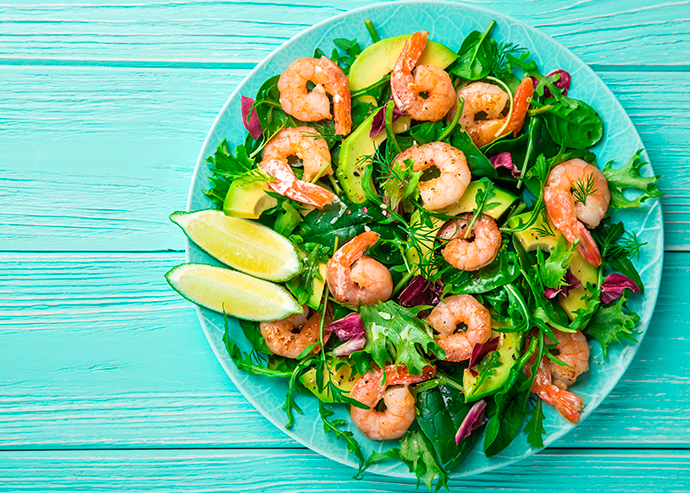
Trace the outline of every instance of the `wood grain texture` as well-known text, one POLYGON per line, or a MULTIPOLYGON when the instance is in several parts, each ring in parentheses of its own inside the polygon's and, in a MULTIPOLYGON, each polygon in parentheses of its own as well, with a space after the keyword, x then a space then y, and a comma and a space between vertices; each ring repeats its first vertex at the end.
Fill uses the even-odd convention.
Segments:
MULTIPOLYGON (((161 2, 149 0, 137 3, 136 9, 119 2, 77 5, 47 2, 25 6, 0 5, 0 17, 3 21, 0 37, 0 62, 20 64, 120 64, 161 66, 236 67, 258 62, 291 37, 314 24, 344 11, 373 3, 361 0, 347 2, 304 0, 298 2, 244 1, 195 1, 161 2)), ((499 0, 467 2, 513 16, 530 24, 563 43, 589 64, 612 68, 637 65, 669 67, 686 70, 690 67, 690 3, 686 0, 667 2, 636 0, 561 2, 531 1, 527 10, 520 1, 499 0)))
MULTIPOLYGON (((184 209, 193 168, 207 131, 232 90, 246 74, 247 70, 208 70, 77 67, 14 67, 0 67, 0 78, 7 81, 5 98, 0 98, 0 223, 3 228, 0 250, 100 250, 140 251, 184 248, 183 237, 166 218, 172 211, 184 209)), ((605 72, 600 74, 630 114, 662 179, 661 188, 668 196, 663 198, 667 250, 690 250, 690 145, 686 137, 690 131, 690 82, 672 73, 605 72)), ((229 135, 230 140, 239 143, 244 137, 229 135)))
MULTIPOLYGON (((265 419, 244 399, 222 370, 203 335, 192 305, 182 300, 166 285, 162 274, 184 260, 182 254, 38 254, 0 253, 0 414, 0 449, 170 447, 277 447, 298 446, 265 419)), ((690 270, 685 252, 667 254, 659 302, 647 335, 630 369, 596 413, 556 445, 571 447, 690 447, 689 337, 688 301, 684 295, 690 270)))
MULTIPOLYGON (((0 491, 115 491, 216 492, 221 491, 330 493, 336 490, 352 493, 395 492, 416 492, 415 483, 407 479, 391 478, 365 473, 362 481, 352 480, 354 470, 305 450, 262 451, 258 450, 225 450, 163 451, 148 451, 18 452, 0 454, 0 491)), ((690 453, 682 451, 575 451, 560 449, 549 449, 499 471, 451 481, 451 491, 512 492, 544 492, 563 491, 628 493, 649 491, 652 484, 663 492, 685 492, 690 486, 690 453)), ((425 491, 423 484, 418 491, 425 491)))

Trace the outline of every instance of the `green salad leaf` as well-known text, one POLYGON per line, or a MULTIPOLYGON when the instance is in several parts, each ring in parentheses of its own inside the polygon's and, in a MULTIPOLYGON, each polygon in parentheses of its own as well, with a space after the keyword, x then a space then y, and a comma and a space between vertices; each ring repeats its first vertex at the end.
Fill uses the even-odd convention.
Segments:
POLYGON ((512 282, 516 280, 520 274, 518 262, 516 254, 510 251, 506 248, 501 248, 498 253, 494 261, 490 264, 476 271, 459 271, 455 269, 448 270, 443 274, 444 288, 444 294, 478 294, 488 292, 512 282))
POLYGON ((488 76, 495 65, 494 61, 497 50, 496 42, 488 37, 496 22, 492 21, 484 33, 477 31, 472 31, 464 40, 458 52, 459 57, 448 72, 468 80, 478 80, 488 76))
POLYGON ((566 272, 570 264, 573 252, 576 247, 577 241, 569 246, 566 238, 562 235, 558 240, 556 246, 545 259, 542 251, 539 248, 536 253, 538 269, 542 283, 545 287, 556 289, 560 288, 564 282, 566 272))
POLYGON ((524 432, 528 433, 527 442, 538 448, 543 448, 543 435, 545 432, 543 425, 544 416, 542 406, 543 401, 539 398, 537 398, 537 402, 530 412, 531 416, 525 427, 524 432))
POLYGON ((341 430, 338 427, 348 424, 344 419, 337 419, 329 420, 330 417, 333 416, 334 412, 324 407, 323 403, 319 400, 319 413, 323 422, 323 428, 325 433, 333 433, 336 437, 336 439, 344 438, 347 445, 348 450, 356 457, 359 462, 359 467, 358 471, 354 477, 358 478, 361 474, 368 466, 367 462, 359 444, 353 437, 353 433, 351 431, 341 430))
POLYGON ((608 183, 609 189, 611 196, 610 211, 628 208, 641 208, 643 202, 649 199, 663 196, 663 193, 657 190, 659 175, 648 177, 644 177, 640 175, 641 168, 647 163, 642 160, 641 156, 642 148, 633 155, 626 165, 621 168, 614 169, 611 162, 607 163, 603 171, 608 183), (625 198, 624 191, 629 189, 635 189, 643 192, 634 199, 625 198))
POLYGON ((606 358, 607 350, 611 343, 625 339, 636 343, 635 333, 637 333, 634 329, 639 320, 639 315, 633 312, 628 312, 624 311, 624 306, 628 299, 630 293, 626 293, 615 303, 601 306, 593 315, 584 333, 597 339, 601 344, 603 352, 604 358, 606 358))

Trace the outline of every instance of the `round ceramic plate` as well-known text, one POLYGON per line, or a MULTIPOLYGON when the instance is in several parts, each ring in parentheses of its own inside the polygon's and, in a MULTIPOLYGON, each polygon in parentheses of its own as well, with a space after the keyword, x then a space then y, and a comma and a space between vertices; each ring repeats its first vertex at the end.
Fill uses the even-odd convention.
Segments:
MULTIPOLYGON (((543 73, 560 67, 572 73, 572 88, 568 95, 591 104, 602 116, 605 126, 605 137, 593 150, 597 155, 600 166, 614 159, 620 167, 643 145, 631 121, 618 101, 597 75, 570 51, 547 36, 519 21, 479 7, 443 2, 397 2, 370 6, 334 17, 303 32, 280 47, 256 67, 234 91, 214 122, 200 153, 190 191, 188 206, 190 211, 213 207, 201 190, 208 187, 209 169, 204 161, 224 138, 233 146, 244 142, 246 132, 241 124, 240 95, 254 96, 264 80, 282 72, 297 58, 311 56, 317 46, 329 54, 334 47, 332 40, 339 37, 356 38, 365 46, 371 42, 363 20, 370 18, 382 38, 424 30, 430 31, 430 39, 457 50, 465 36, 473 30, 484 31, 492 20, 498 22, 490 35, 499 42, 509 41, 527 48, 543 73)), ((357 462, 347 451, 345 442, 323 432, 316 399, 299 394, 296 400, 305 413, 297 416, 293 428, 285 430, 286 416, 282 409, 287 389, 287 381, 248 374, 238 370, 229 357, 222 342, 224 322, 222 315, 199 308, 199 319, 213 350, 229 376, 250 402, 269 420, 293 438, 315 451, 336 461, 356 467, 357 462)), ((655 305, 660 281, 663 252, 663 227, 660 203, 655 200, 648 203, 645 210, 626 211, 615 215, 615 219, 623 221, 629 231, 636 231, 640 240, 646 243, 636 264, 646 288, 644 295, 633 295, 628 307, 640 314, 640 342, 647 328, 655 305)), ((633 359, 639 345, 612 344, 604 365, 601 348, 595 340, 592 344, 590 371, 581 377, 572 389, 586 402, 581 418, 585 420, 611 391, 633 359)), ((497 468, 533 454, 539 451, 526 443, 525 435, 520 433, 509 447, 496 456, 488 458, 484 455, 482 442, 477 443, 463 464, 450 474, 454 477, 465 476, 497 468)), ((545 446, 547 446, 575 427, 559 416, 553 408, 546 406, 545 446)), ((414 477, 402 462, 386 461, 374 465, 369 471, 390 476, 414 477)), ((396 442, 376 442, 369 440, 350 423, 349 427, 366 452, 383 451, 394 446, 396 442)), ((192 262, 215 263, 212 258, 188 242, 187 259, 192 262)), ((243 351, 249 351, 250 347, 236 321, 232 321, 230 331, 243 351)), ((348 418, 349 414, 345 406, 334 406, 337 418, 348 418)), ((645 174, 652 175, 648 165, 645 174)))

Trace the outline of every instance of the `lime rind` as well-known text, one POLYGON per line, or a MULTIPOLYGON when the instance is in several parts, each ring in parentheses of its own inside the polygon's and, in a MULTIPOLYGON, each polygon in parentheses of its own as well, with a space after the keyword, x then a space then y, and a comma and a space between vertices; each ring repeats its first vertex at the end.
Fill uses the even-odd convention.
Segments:
POLYGON ((290 239, 259 223, 246 219, 227 216, 221 211, 213 209, 204 209, 192 212, 176 211, 169 216, 170 220, 181 228, 185 235, 202 250, 220 262, 232 268, 258 278, 276 282, 286 282, 302 272, 303 265, 298 253, 298 249, 290 239), (278 270, 268 273, 251 268, 251 263, 243 265, 227 257, 222 257, 203 242, 202 238, 196 237, 190 232, 190 224, 196 219, 201 219, 205 215, 216 215, 224 218, 228 223, 241 224, 269 237, 279 247, 268 252, 266 243, 251 245, 245 241, 245 249, 251 246, 251 251, 260 257, 262 252, 269 256, 280 256, 282 264, 278 270))
POLYGON ((277 284, 256 278, 240 272, 208 264, 188 263, 176 266, 164 275, 166 280, 175 291, 188 301, 213 311, 249 321, 271 321, 283 319, 293 314, 302 312, 302 308, 286 288, 277 284), (191 284, 196 289, 190 289, 190 284, 184 276, 195 278, 191 284), (215 296, 202 292, 200 288, 222 295, 215 296))

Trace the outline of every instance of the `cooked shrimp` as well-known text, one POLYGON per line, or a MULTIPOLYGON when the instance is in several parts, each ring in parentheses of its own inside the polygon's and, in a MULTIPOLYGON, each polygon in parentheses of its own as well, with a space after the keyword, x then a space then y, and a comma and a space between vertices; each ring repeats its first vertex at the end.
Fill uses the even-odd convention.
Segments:
MULTIPOLYGON (((457 93, 457 98, 463 98, 464 102, 462 113, 459 119, 460 124, 470 136, 475 145, 479 147, 489 144, 499 137, 512 131, 516 134, 522 128, 529 104, 534 88, 531 79, 524 79, 519 86, 513 99, 513 111, 509 121, 505 121, 508 116, 504 116, 509 95, 498 86, 483 82, 474 82, 460 88, 457 93), (484 115, 483 120, 476 117, 480 114, 484 115)), ((457 109, 457 100, 455 105, 448 114, 448 118, 453 118, 457 109)))
POLYGON ((409 375, 407 368, 403 365, 398 365, 397 373, 394 365, 387 365, 385 371, 385 383, 384 379, 384 371, 380 368, 367 372, 355 383, 348 396, 368 406, 369 410, 351 406, 350 412, 354 425, 369 438, 375 440, 386 440, 399 438, 406 432, 416 417, 415 400, 407 385, 424 381, 432 378, 435 372, 434 368, 426 366, 420 376, 409 375), (382 398, 387 410, 380 412, 374 409, 382 398))
POLYGON ((592 228, 597 227, 607 211, 610 203, 610 194, 606 179, 601 171, 596 167, 580 159, 572 159, 556 166, 550 173, 544 188, 544 200, 549 218, 554 225, 571 243, 579 239, 577 250, 589 263, 596 267, 600 266, 602 261, 598 247, 590 233, 585 226, 592 228), (580 191, 574 194, 573 189, 580 191))
POLYGON ((493 262, 501 245, 502 238, 499 228, 491 217, 483 215, 476 220, 465 239, 465 231, 474 214, 468 213, 450 221, 439 230, 437 237, 450 240, 443 249, 442 254, 446 261, 454 267, 460 270, 469 271, 477 270, 493 262))
POLYGON ((326 119, 331 119, 330 103, 327 93, 333 97, 333 112, 335 116, 335 132, 339 135, 346 135, 350 133, 352 121, 351 116, 351 98, 347 77, 341 69, 330 59, 324 56, 320 59, 312 58, 302 58, 295 61, 282 73, 278 82, 281 107, 288 114, 302 121, 311 122, 326 119), (316 85, 310 92, 306 86, 309 81, 316 85))
POLYGON ((415 67, 427 44, 428 32, 420 31, 415 33, 407 40, 392 72, 390 81, 392 94, 398 108, 406 113, 416 120, 427 121, 439 121, 445 116, 456 101, 455 92, 450 76, 442 69, 433 65, 422 65, 415 67))
MULTIPOLYGON (((295 359, 311 344, 318 342, 319 336, 320 317, 316 312, 308 319, 308 308, 304 305, 302 313, 295 314, 278 321, 260 323, 260 331, 268 347, 274 354, 285 357, 295 359)), ((332 332, 324 331, 323 336, 323 343, 327 342, 332 332)), ((316 346, 312 352, 320 351, 320 346, 316 346)), ((326 324, 331 323, 327 319, 326 324)))
POLYGON ((436 306, 431 312, 426 319, 433 329, 439 333, 438 343, 446 352, 446 360, 455 362, 467 360, 471 357, 473 347, 477 344, 482 344, 488 341, 491 335, 491 318, 489 310, 482 305, 471 295, 463 294, 450 296, 436 306), (456 332, 459 324, 464 324, 467 329, 462 332, 456 332))
POLYGON ((330 292, 338 302, 353 306, 364 305, 373 305, 380 301, 387 301, 392 294, 393 286, 392 278, 388 269, 375 259, 363 255, 365 251, 376 243, 380 237, 378 233, 370 231, 358 235, 340 248, 327 263, 327 281, 330 292))
MULTIPOLYGON (((544 357, 539 365, 535 379, 532 385, 531 391, 536 394, 545 402, 555 407, 564 418, 573 423, 578 423, 583 405, 583 399, 569 391, 560 388, 552 383, 551 371, 549 367, 548 358, 544 357)), ((531 375, 531 368, 537 358, 534 355, 525 365, 524 370, 529 378, 531 375)))
POLYGON ((305 126, 293 128, 283 128, 265 145, 263 152, 263 160, 286 160, 291 156, 296 156, 301 159, 304 167, 303 181, 310 182, 316 175, 328 175, 333 173, 331 165, 331 154, 326 140, 315 129, 305 126))
POLYGON ((420 194, 424 207, 429 210, 437 210, 457 202, 463 195, 471 179, 471 174, 464 153, 448 144, 441 142, 433 142, 419 146, 412 146, 398 156, 395 160, 401 167, 406 159, 414 160, 413 170, 417 172, 426 170, 432 166, 436 166, 440 172, 440 176, 426 181, 419 181, 420 194))
MULTIPOLYGON (((276 192, 300 202, 322 209, 325 205, 332 202, 336 195, 324 188, 306 181, 316 175, 322 168, 330 163, 331 159, 327 144, 317 131, 308 127, 299 127, 295 128, 285 128, 279 131, 264 147, 261 168, 275 179, 267 184, 276 192), (298 180, 288 162, 288 157, 293 155, 300 157, 303 161, 305 169, 305 180, 298 180)), ((333 173, 329 165, 326 172, 333 173)))
POLYGON ((576 381, 577 377, 589 369, 589 361, 590 349, 589 344, 583 333, 579 330, 574 333, 570 333, 553 330, 558 344, 556 350, 558 351, 557 358, 570 366, 561 365, 554 361, 550 361, 550 371, 553 378, 553 383, 558 387, 565 390, 576 381))

